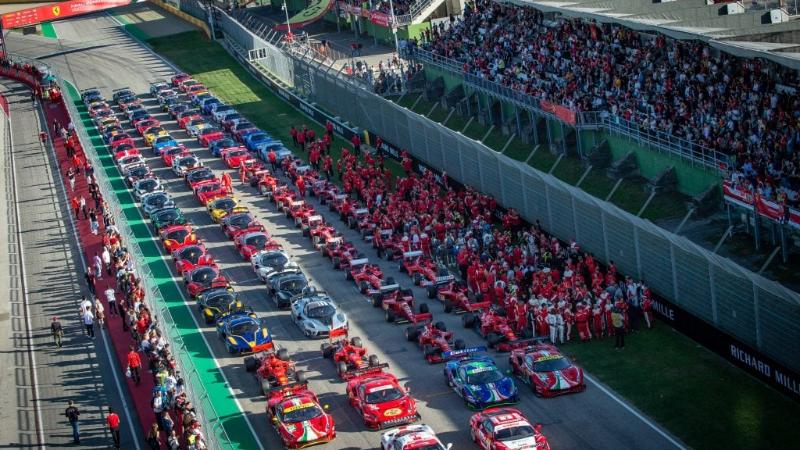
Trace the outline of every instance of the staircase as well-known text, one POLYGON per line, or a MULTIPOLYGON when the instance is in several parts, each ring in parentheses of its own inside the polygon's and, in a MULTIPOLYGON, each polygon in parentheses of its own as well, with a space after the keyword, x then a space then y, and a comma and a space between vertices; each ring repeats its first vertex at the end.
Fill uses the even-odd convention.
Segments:
POLYGON ((418 0, 410 6, 410 23, 415 24, 423 23, 437 8, 443 4, 445 0, 418 0))

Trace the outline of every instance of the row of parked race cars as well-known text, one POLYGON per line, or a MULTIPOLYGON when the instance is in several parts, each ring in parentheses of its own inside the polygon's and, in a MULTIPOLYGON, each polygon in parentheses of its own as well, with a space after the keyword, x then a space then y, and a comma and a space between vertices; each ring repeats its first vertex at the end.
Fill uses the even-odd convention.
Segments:
MULTIPOLYGON (((413 294, 372 264, 288 184, 262 166, 269 151, 277 152, 289 177, 302 175, 311 182, 311 193, 354 228, 385 257, 397 260, 415 284, 425 286, 429 297, 442 300, 445 312, 464 312, 464 327, 475 327, 488 341, 490 347, 512 351, 510 359, 514 373, 544 395, 582 389, 582 372, 578 385, 558 390, 548 389, 548 378, 564 385, 563 370, 577 370, 554 347, 514 336, 495 323, 490 305, 475 300, 455 278, 421 253, 406 250, 399 239, 371 224, 369 212, 322 178, 267 133, 259 130, 185 74, 176 75, 168 82, 154 83, 150 92, 187 133, 232 168, 243 167, 251 183, 302 230, 313 246, 332 261, 376 307, 382 307, 387 322, 407 323, 406 339, 418 342, 428 363, 445 362, 445 380, 471 408, 482 410, 470 419, 471 434, 481 448, 549 448, 545 437, 518 410, 500 405, 517 402, 519 395, 513 379, 498 368, 482 347, 469 348, 440 322, 433 322, 427 303, 415 308, 413 294)), ((129 89, 114 91, 113 100, 145 143, 177 176, 181 176, 211 217, 233 241, 240 256, 249 261, 257 277, 267 284, 267 295, 278 308, 289 307, 291 319, 309 338, 326 337, 321 355, 332 360, 344 382, 350 404, 361 413, 367 428, 378 429, 417 422, 416 401, 374 354, 370 356, 358 337, 348 337, 347 317, 325 293, 312 289, 301 270, 269 235, 253 214, 230 195, 229 187, 153 118, 129 89)), ((83 91, 83 99, 133 193, 155 228, 207 323, 215 324, 230 353, 253 353, 244 359, 245 369, 254 373, 267 399, 267 414, 287 448, 295 448, 329 441, 335 437, 334 421, 307 385, 305 374, 296 368, 287 351, 276 346, 262 320, 242 302, 161 183, 148 168, 134 141, 96 89, 83 91)), ((382 449, 445 448, 427 425, 405 425, 383 434, 382 449)))

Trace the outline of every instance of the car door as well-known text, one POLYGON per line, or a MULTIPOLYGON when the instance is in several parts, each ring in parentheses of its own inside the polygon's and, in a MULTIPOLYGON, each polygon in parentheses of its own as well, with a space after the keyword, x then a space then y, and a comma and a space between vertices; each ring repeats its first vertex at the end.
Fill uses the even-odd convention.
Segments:
POLYGON ((493 426, 490 419, 485 419, 478 425, 477 436, 478 442, 481 447, 486 450, 490 450, 493 437, 493 426))
POLYGON ((464 385, 464 380, 466 377, 466 375, 464 367, 457 367, 453 373, 452 386, 453 389, 458 395, 463 396, 462 394, 464 385))

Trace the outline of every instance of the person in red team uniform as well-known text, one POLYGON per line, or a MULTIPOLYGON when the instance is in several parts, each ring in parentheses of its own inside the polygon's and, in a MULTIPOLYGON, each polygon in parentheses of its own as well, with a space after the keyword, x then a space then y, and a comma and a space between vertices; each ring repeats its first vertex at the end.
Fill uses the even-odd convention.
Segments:
POLYGON ((306 198, 306 189, 305 182, 302 176, 298 176, 296 181, 295 183, 302 198, 306 198))

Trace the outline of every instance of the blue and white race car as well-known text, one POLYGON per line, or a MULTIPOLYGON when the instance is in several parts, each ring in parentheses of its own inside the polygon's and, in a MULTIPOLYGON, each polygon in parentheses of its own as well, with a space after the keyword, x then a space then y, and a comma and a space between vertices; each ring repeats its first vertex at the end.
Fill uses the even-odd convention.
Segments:
POLYGON ((473 354, 486 350, 482 347, 475 347, 443 353, 443 356, 447 361, 444 367, 444 374, 447 384, 458 394, 463 398, 467 406, 472 409, 481 410, 491 406, 513 404, 519 401, 518 390, 513 379, 497 367, 493 359, 488 356, 473 354))
POLYGON ((264 351, 274 348, 274 344, 270 333, 265 325, 258 319, 252 316, 250 312, 244 310, 240 310, 223 316, 217 322, 217 331, 220 338, 224 340, 228 351, 232 354, 253 353, 264 351))

